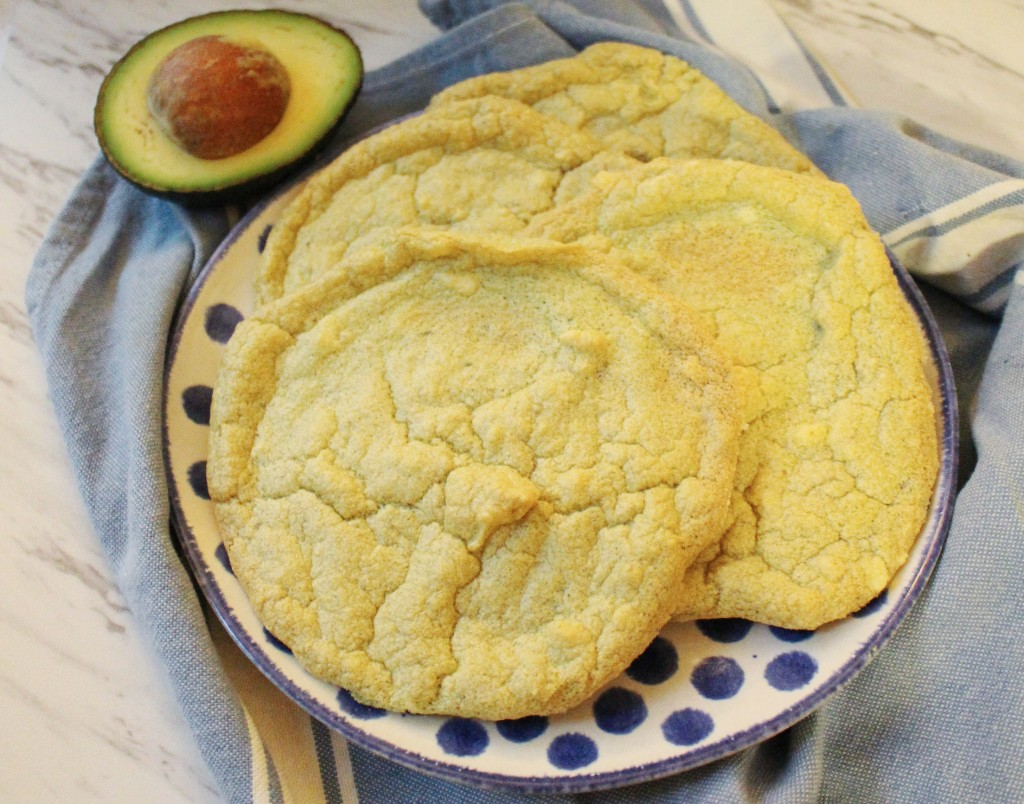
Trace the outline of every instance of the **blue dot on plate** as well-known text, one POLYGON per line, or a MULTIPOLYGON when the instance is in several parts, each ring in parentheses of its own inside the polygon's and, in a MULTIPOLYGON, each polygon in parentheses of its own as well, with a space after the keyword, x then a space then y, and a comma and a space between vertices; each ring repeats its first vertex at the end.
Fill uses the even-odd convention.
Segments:
POLYGON ((818 668, 816 661, 808 654, 802 651, 793 651, 776 656, 765 668, 765 678, 772 687, 781 691, 791 691, 803 687, 813 678, 818 668))
POLYGON ((646 719, 648 711, 643 699, 638 693, 619 687, 612 687, 601 694, 594 703, 593 710, 596 723, 603 731, 614 734, 629 734, 646 719))
POLYGON ((486 729, 478 721, 462 718, 450 718, 439 729, 437 733, 437 742, 446 753, 457 756, 475 756, 484 752, 488 745, 489 740, 486 729))
POLYGON ((549 762, 556 767, 565 770, 575 770, 591 764, 598 758, 598 749, 596 743, 590 738, 585 735, 577 733, 568 733, 556 737, 549 746, 547 754, 549 762))
POLYGON ((226 548, 226 547, 222 541, 215 550, 215 555, 218 560, 227 571, 233 575, 234 574, 226 548))
POLYGON ((721 619, 697 620, 696 624, 701 633, 712 640, 721 643, 733 643, 742 640, 750 631, 753 624, 748 620, 736 618, 725 618, 721 619))
POLYGON ((868 616, 878 611, 887 602, 887 590, 883 590, 880 594, 863 606, 859 611, 855 612, 852 616, 860 618, 868 616))
POLYGON ((519 719, 498 721, 496 725, 497 731, 507 740, 517 743, 524 743, 539 737, 548 727, 548 718, 541 716, 527 716, 519 719))
POLYGON ((185 389, 182 394, 182 403, 186 416, 193 422, 204 425, 209 425, 213 390, 210 386, 196 385, 185 389))
POLYGON ((388 713, 383 709, 364 704, 356 700, 347 690, 338 689, 337 699, 342 711, 356 718, 365 720, 383 717, 388 713))
POLYGON ((811 630, 789 629, 776 626, 770 626, 769 629, 772 634, 779 639, 786 642, 794 643, 806 640, 813 636, 815 632, 811 630))
POLYGON ((703 711, 691 708, 686 708, 672 713, 662 724, 662 731, 667 741, 675 745, 693 745, 707 737, 714 730, 714 722, 710 715, 703 711))
POLYGON ((292 650, 283 642, 264 627, 263 633, 268 642, 277 649, 288 654, 292 654, 292 650))
POLYGON ((658 636, 650 644, 632 663, 626 670, 627 675, 637 682, 648 685, 654 685, 662 683, 672 677, 678 669, 678 654, 673 644, 668 639, 658 636))
POLYGON ((207 461, 200 461, 191 465, 187 471, 188 482, 194 493, 202 499, 209 500, 210 496, 208 486, 206 468, 207 470, 207 461))
POLYGON ((268 224, 265 227, 259 235, 257 243, 258 252, 262 254, 265 248, 268 237, 272 229, 272 225, 268 224))
POLYGON ((205 330, 208 336, 213 340, 220 343, 228 343, 236 327, 244 318, 241 312, 231 305, 220 303, 207 308, 205 316, 205 330))
POLYGON ((744 672, 736 661, 727 657, 708 657, 700 662, 694 669, 691 675, 691 683, 703 697, 715 700, 727 699, 737 694, 744 681, 744 672))

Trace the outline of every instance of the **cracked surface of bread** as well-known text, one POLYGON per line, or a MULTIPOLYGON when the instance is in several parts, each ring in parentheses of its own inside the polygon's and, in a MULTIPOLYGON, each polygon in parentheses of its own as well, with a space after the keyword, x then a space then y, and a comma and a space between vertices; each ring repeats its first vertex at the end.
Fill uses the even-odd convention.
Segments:
POLYGON ((565 711, 623 671, 665 624, 689 564, 723 533, 739 441, 739 419, 730 367, 686 308, 607 256, 572 245, 490 236, 486 241, 452 233, 398 231, 351 256, 344 267, 259 310, 239 326, 227 349, 213 400, 208 481, 231 561, 260 618, 313 674, 349 689, 362 702, 395 710, 501 719, 565 711))
POLYGON ((596 154, 602 146, 596 140, 517 102, 500 98, 481 98, 451 104, 395 124, 357 143, 308 181, 275 224, 268 238, 257 283, 258 302, 269 302, 330 270, 357 241, 379 228, 412 225, 506 233, 521 229, 533 215, 550 207, 562 176, 596 154))
POLYGON ((869 228, 855 200, 845 187, 822 179, 735 162, 658 160, 632 169, 593 173, 590 189, 534 220, 526 233, 632 254, 634 267, 698 312, 713 330, 718 344, 736 362, 744 424, 729 530, 689 571, 676 608, 680 618, 738 617, 796 629, 811 629, 856 611, 883 590, 904 561, 927 515, 937 471, 938 447, 923 335, 897 284, 880 239, 869 228))
POLYGON ((817 167, 774 128, 741 107, 700 71, 679 59, 648 48, 623 43, 605 42, 592 45, 576 56, 511 71, 488 74, 466 80, 444 90, 433 99, 430 109, 455 101, 487 96, 499 96, 520 101, 601 141, 605 147, 623 152, 644 161, 663 156, 678 158, 728 158, 800 172, 818 174, 817 167))

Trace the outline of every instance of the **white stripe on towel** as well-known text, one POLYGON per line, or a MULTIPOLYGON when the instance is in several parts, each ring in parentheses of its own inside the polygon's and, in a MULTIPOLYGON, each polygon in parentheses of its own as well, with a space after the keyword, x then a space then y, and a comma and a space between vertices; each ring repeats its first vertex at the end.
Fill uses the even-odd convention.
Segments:
POLYGON ((992 184, 974 193, 908 222, 885 234, 886 243, 895 244, 925 230, 939 228, 949 225, 958 218, 968 218, 983 208, 1000 202, 1018 192, 1024 192, 1024 181, 1013 179, 992 184))
POLYGON ((1024 182, 1013 180, 998 183, 920 217, 884 235, 883 239, 905 267, 945 290, 984 310, 997 310, 1008 294, 1009 271, 1015 271, 1024 259, 1024 182))
POLYGON ((341 797, 343 804, 359 804, 359 800, 349 753, 347 741, 337 733, 332 732, 332 743, 341 797))
POLYGON ((252 804, 270 804, 270 793, 269 776, 264 745, 255 724, 246 707, 242 705, 250 740, 252 792, 252 804))

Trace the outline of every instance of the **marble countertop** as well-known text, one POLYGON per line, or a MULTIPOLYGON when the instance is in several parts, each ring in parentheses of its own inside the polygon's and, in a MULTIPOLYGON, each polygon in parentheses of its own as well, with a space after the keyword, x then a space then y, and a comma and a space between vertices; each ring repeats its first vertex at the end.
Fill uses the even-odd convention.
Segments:
MULTIPOLYGON (((217 801, 214 785, 167 690, 160 669, 142 644, 130 614, 112 580, 75 486, 51 408, 24 307, 23 288, 33 255, 73 184, 98 152, 92 128, 92 104, 105 71, 132 43, 151 30, 190 15, 231 7, 255 7, 263 4, 188 0, 0 0, 0 435, 0 549, 4 558, 0 598, 0 706, 6 725, 0 733, 0 798, 12 801, 217 801)), ((947 135, 1024 159, 1024 4, 1019 0, 771 0, 808 46, 828 64, 862 106, 901 112, 947 135)), ((368 4, 318 0, 304 3, 276 2, 326 17, 350 32, 371 70, 437 35, 410 0, 368 4)))

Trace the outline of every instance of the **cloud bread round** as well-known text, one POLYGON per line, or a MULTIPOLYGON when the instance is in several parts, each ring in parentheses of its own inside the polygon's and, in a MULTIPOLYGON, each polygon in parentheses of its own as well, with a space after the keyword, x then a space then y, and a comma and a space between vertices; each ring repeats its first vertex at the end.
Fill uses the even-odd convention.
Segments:
POLYGON ((607 257, 573 246, 526 240, 475 240, 452 234, 395 232, 324 278, 264 308, 240 325, 227 348, 213 403, 208 479, 232 565, 262 621, 314 674, 346 688, 364 703, 396 710, 501 719, 561 711, 578 703, 627 667, 666 623, 688 566, 725 528, 740 426, 729 366, 685 307, 607 257))
POLYGON ((270 232, 257 285, 259 303, 270 301, 333 268, 354 242, 378 228, 411 225, 510 233, 521 229, 533 214, 552 207, 554 193, 563 175, 592 157, 602 147, 596 140, 514 101, 500 98, 480 98, 457 103, 407 119, 361 141, 309 180, 270 232))
POLYGON ((677 606, 681 618, 741 617, 791 628, 810 629, 858 610, 883 589, 904 562, 925 518, 937 471, 937 440, 923 338, 895 280, 882 245, 846 187, 817 178, 737 162, 657 160, 634 169, 594 174, 591 191, 536 219, 527 233, 632 253, 637 269, 699 312, 736 364, 744 420, 731 525, 721 543, 709 550, 689 572, 677 606))
POLYGON ((608 148, 621 151, 644 161, 661 156, 680 158, 729 158, 805 173, 819 173, 811 161, 786 141, 778 131, 737 104, 713 82, 686 62, 651 49, 623 43, 606 42, 592 45, 576 56, 507 72, 486 74, 456 84, 436 95, 429 108, 437 108, 448 102, 488 96, 499 96, 516 100, 597 138, 608 148))

